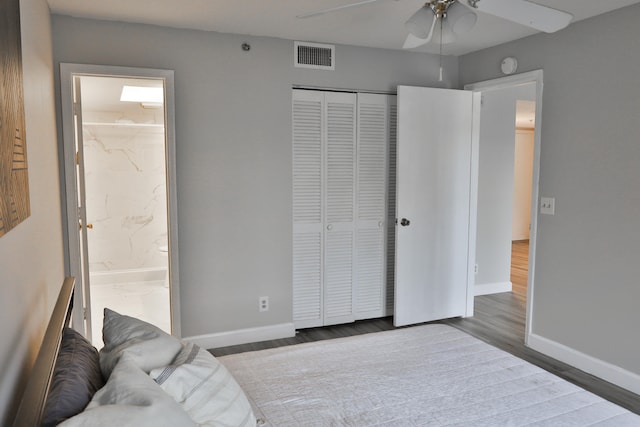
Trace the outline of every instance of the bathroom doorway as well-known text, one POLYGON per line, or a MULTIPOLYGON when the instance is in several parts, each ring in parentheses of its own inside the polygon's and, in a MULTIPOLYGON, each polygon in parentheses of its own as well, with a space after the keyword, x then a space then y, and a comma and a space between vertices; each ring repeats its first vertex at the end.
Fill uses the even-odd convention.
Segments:
MULTIPOLYGON (((168 114, 166 77, 141 76, 116 74, 109 75, 74 72, 69 75, 73 102, 72 119, 63 116, 66 131, 69 120, 73 126, 73 144, 67 144, 65 131, 65 159, 69 160, 69 148, 73 148, 73 194, 70 194, 70 181, 67 176, 68 210, 71 200, 75 203, 69 215, 70 264, 78 268, 83 308, 80 319, 86 335, 98 349, 102 346, 102 321, 104 307, 141 319, 175 335, 175 287, 176 283, 175 258, 170 256, 176 249, 175 231, 171 221, 172 177, 173 160, 170 156, 168 114), (77 257, 70 256, 75 235, 78 243, 77 257), (78 229, 71 229, 76 222, 78 229)), ((74 313, 74 327, 78 329, 74 313)))

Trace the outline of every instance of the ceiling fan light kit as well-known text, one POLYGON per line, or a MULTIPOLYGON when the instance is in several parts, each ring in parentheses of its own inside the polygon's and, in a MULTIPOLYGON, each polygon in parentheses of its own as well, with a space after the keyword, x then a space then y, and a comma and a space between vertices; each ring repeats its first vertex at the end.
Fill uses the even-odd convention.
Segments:
POLYGON ((410 34, 419 39, 427 39, 430 34, 434 24, 434 15, 430 8, 426 5, 425 5, 412 15, 405 23, 405 28, 408 32, 410 34))
POLYGON ((447 44, 455 42, 457 38, 457 34, 453 31, 453 27, 452 23, 448 19, 444 20, 439 19, 436 24, 438 28, 433 32, 433 35, 430 41, 434 44, 447 44))
POLYGON ((447 19, 451 24, 453 33, 458 34, 462 34, 468 32, 475 24, 477 20, 477 15, 472 11, 456 2, 450 6, 447 12, 447 19))
POLYGON ((405 28, 409 34, 404 46, 404 48, 413 48, 432 41, 437 44, 445 44, 455 42, 456 35, 468 31, 475 23, 476 19, 476 15, 470 10, 461 6, 455 7, 456 0, 430 0, 405 22, 405 28), (438 26, 438 30, 434 31, 435 26, 438 26))

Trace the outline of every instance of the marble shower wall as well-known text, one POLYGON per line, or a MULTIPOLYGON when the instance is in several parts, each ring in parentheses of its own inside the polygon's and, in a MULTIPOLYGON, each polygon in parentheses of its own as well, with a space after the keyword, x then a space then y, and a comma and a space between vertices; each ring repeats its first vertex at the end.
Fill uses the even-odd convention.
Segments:
POLYGON ((83 130, 87 218, 88 223, 93 224, 93 228, 88 230, 90 271, 92 275, 103 276, 109 273, 130 273, 138 275, 133 280, 155 280, 163 278, 167 268, 167 254, 160 249, 167 244, 167 215, 164 131, 162 124, 140 124, 127 120, 113 120, 110 124, 90 122, 85 114, 83 130))

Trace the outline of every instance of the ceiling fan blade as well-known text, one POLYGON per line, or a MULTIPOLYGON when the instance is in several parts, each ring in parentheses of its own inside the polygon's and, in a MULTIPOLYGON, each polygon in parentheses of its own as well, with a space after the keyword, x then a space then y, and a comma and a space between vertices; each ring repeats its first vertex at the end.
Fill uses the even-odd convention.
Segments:
POLYGON ((376 2, 381 0, 363 0, 358 2, 331 8, 316 11, 302 14, 295 17, 300 19, 309 18, 322 15, 333 12, 338 11, 345 9, 357 7, 376 2))
POLYGON ((403 45, 403 49, 410 49, 418 47, 430 42, 433 36, 436 25, 437 18, 434 14, 429 28, 428 26, 428 30, 426 38, 421 38, 417 36, 410 32, 409 33, 403 45))
POLYGON ((527 26, 543 32, 551 33, 567 27, 573 18, 571 14, 563 11, 540 5, 524 0, 460 0, 461 3, 477 10, 527 26))
POLYGON ((411 49, 416 48, 425 44, 430 40, 419 38, 410 33, 409 33, 403 45, 403 49, 411 49))

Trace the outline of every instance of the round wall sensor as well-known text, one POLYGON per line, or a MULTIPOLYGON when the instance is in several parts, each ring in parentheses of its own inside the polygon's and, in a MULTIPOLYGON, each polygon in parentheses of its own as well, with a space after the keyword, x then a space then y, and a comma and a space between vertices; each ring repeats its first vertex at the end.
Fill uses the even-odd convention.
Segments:
POLYGON ((512 57, 508 57, 504 58, 501 64, 501 69, 503 73, 508 75, 513 73, 517 70, 517 66, 518 64, 516 59, 512 57))

